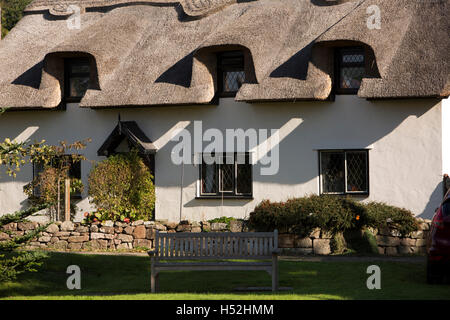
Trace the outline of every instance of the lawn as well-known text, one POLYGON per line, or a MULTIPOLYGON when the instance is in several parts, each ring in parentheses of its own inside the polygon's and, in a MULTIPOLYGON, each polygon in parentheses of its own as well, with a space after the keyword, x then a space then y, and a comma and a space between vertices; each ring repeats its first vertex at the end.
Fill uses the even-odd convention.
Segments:
POLYGON ((52 253, 38 272, 21 275, 15 282, 0 284, 0 298, 5 299, 181 299, 350 299, 450 299, 450 285, 431 286, 425 283, 425 265, 421 263, 384 261, 376 262, 324 262, 280 261, 280 286, 293 287, 292 291, 276 293, 262 292, 239 293, 232 290, 237 287, 270 286, 270 277, 266 272, 252 271, 248 272, 236 271, 218 272, 214 271, 196 272, 163 272, 160 276, 160 294, 150 294, 150 262, 148 257, 58 253, 52 253), (372 264, 377 264, 381 269, 381 290, 368 290, 366 286, 366 268, 372 264), (78 265, 81 269, 81 290, 69 290, 66 286, 66 268, 70 265, 78 265))

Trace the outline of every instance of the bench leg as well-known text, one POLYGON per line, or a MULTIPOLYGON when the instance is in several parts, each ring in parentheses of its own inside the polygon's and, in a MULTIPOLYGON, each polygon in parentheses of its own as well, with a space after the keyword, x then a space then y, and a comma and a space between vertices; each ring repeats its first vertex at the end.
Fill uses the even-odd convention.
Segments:
POLYGON ((158 288, 157 279, 158 281, 158 274, 155 269, 153 262, 153 258, 152 257, 151 270, 151 293, 156 293, 158 288))
POLYGON ((155 282, 156 292, 159 292, 159 271, 155 276, 155 282))
POLYGON ((155 275, 152 271, 151 276, 151 291, 152 293, 156 293, 157 288, 156 285, 156 273, 155 275))
POLYGON ((278 290, 278 259, 277 261, 278 256, 276 255, 272 255, 272 291, 274 292, 278 290))

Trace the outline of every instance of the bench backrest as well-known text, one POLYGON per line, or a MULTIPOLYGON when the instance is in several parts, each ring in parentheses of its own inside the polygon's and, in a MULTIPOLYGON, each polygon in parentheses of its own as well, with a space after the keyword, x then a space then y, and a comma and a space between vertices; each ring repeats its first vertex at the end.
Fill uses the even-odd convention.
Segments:
POLYGON ((268 259, 272 257, 272 253, 278 249, 278 233, 276 229, 274 232, 256 232, 242 233, 220 232, 182 233, 160 233, 157 231, 155 237, 155 250, 158 252, 155 258, 164 260, 169 259, 188 259, 186 260, 198 259, 268 259))

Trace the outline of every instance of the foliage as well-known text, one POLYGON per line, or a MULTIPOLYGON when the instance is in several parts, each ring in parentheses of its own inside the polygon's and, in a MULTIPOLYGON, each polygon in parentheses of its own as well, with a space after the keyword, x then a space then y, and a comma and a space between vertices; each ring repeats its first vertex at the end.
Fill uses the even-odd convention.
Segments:
POLYGON ((228 225, 233 221, 237 219, 233 217, 229 217, 223 216, 224 217, 215 218, 211 220, 208 220, 209 223, 226 223, 228 225))
POLYGON ((12 141, 8 138, 5 138, 3 142, 0 142, 0 165, 4 166, 6 170, 6 173, 10 176, 16 177, 16 173, 20 171, 20 167, 29 162, 48 161, 47 157, 53 153, 52 148, 44 144, 45 140, 38 142, 31 143, 27 142, 20 142, 12 141))
POLYGON ((2 37, 6 35, 8 31, 12 29, 23 16, 23 12, 25 8, 32 0, 2 0, 0 3, 2 10, 1 25, 2 23, 2 37))
MULTIPOLYGON (((37 203, 56 203, 57 201, 58 191, 64 190, 64 180, 66 172, 62 173, 56 168, 50 167, 45 168, 35 180, 24 187, 24 192, 28 195, 30 199, 37 203), (33 192, 34 188, 39 188, 40 192, 40 196, 36 196, 33 192), (59 182, 59 189, 58 186, 58 180, 59 182)), ((74 179, 72 178, 70 182, 70 190, 71 194, 82 192, 84 187, 80 179, 74 179)))
MULTIPOLYGON (((20 274, 26 272, 31 272, 36 271, 36 268, 40 266, 46 255, 40 252, 33 252, 17 251, 18 248, 24 245, 44 231, 47 225, 45 225, 28 232, 21 236, 17 236, 9 240, 3 241, 0 242, 0 264, 0 282, 9 281, 13 280, 20 274)), ((26 221, 25 218, 38 211, 45 209, 49 205, 43 204, 38 206, 32 207, 26 210, 18 211, 12 214, 5 215, 0 217, 0 229, 5 225, 12 222, 19 222, 26 221)), ((7 230, 1 231, 10 234, 7 230)))
POLYGON ((418 230, 418 222, 414 219, 412 214, 409 210, 388 205, 384 203, 376 202, 369 202, 365 207, 367 214, 367 225, 368 225, 374 228, 381 228, 389 226, 394 228, 398 230, 400 234, 404 236, 410 233, 418 230))
POLYGON ((42 265, 42 260, 48 256, 43 252, 35 251, 37 252, 21 252, 12 256, 7 259, 4 259, 4 255, 0 255, 0 283, 16 279, 18 275, 27 272, 36 272, 38 268, 42 265))
POLYGON ((344 254, 347 248, 347 243, 345 238, 342 232, 339 232, 334 234, 330 241, 330 247, 332 252, 336 254, 344 254))
POLYGON ((112 156, 107 159, 96 164, 90 173, 89 178, 89 194, 93 202, 99 209, 94 213, 94 217, 100 220, 106 220, 123 221, 127 218, 131 220, 146 219, 151 219, 155 203, 155 190, 150 171, 136 151, 133 151, 125 155, 121 154, 112 156))
POLYGON ((284 202, 272 202, 265 200, 255 207, 254 211, 250 214, 249 227, 261 231, 272 231, 277 228, 281 233, 295 233, 304 237, 309 235, 314 228, 319 228, 334 235, 340 233, 353 230, 361 230, 367 227, 378 228, 389 225, 389 226, 397 229, 401 234, 405 235, 413 231, 417 230, 417 223, 412 213, 408 210, 391 206, 381 203, 373 202, 365 204, 356 201, 350 198, 321 195, 322 196, 314 195, 306 197, 293 199, 284 202))
POLYGON ((285 202, 272 202, 268 200, 262 201, 254 210, 250 215, 249 222, 249 226, 250 228, 262 231, 272 231, 277 228, 280 233, 296 233, 303 237, 308 235, 314 227, 314 221, 312 217, 315 209, 313 208, 311 203, 309 203, 307 198, 298 198, 294 199, 290 199, 285 202))
MULTIPOLYGON (((62 205, 61 199, 64 189, 65 179, 69 178, 69 174, 71 165, 86 159, 83 155, 72 153, 72 150, 77 151, 84 149, 91 140, 87 139, 69 144, 65 141, 61 141, 58 146, 50 146, 47 153, 47 158, 43 160, 37 160, 44 165, 44 170, 28 184, 24 187, 24 191, 27 195, 32 204, 36 204, 49 203, 53 204, 50 209, 51 215, 53 220, 58 220, 62 217, 57 217, 57 207, 62 205), (34 192, 37 189, 39 190, 39 195, 34 192)), ((70 190, 71 194, 83 191, 83 185, 80 179, 71 178, 70 185, 70 190)))

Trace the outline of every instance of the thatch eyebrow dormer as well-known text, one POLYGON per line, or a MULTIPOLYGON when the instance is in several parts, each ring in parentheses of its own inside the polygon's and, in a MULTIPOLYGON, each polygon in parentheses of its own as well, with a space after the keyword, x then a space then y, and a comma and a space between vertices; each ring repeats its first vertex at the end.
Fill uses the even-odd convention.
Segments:
MULTIPOLYGON (((311 54, 322 43, 347 40, 365 44, 372 49, 380 76, 365 78, 358 93, 358 97, 371 99, 433 97, 447 97, 450 92, 450 63, 448 55, 450 44, 447 31, 450 27, 448 1, 398 0, 394 1, 374 0, 369 2, 353 1, 340 1, 332 5, 322 5, 319 0, 301 0, 214 1, 214 10, 206 6, 195 15, 188 18, 180 16, 179 1, 167 1, 167 5, 156 5, 153 1, 101 0, 35 0, 19 23, 0 43, 0 107, 33 108, 54 108, 61 103, 61 87, 53 85, 58 71, 53 69, 52 73, 37 86, 42 72, 47 73, 42 64, 44 57, 55 52, 89 52, 95 59, 98 72, 97 83, 93 87, 102 90, 88 90, 79 107, 99 108, 104 107, 207 104, 213 102, 217 89, 214 57, 201 56, 201 48, 239 45, 251 52, 254 68, 255 81, 245 82, 236 95, 236 100, 250 102, 269 101, 328 100, 332 90, 332 73, 317 67, 326 56, 311 54), (51 18, 47 12, 57 4, 70 4, 88 8, 81 16, 81 29, 67 30, 68 17, 51 18), (377 5, 383 14, 381 30, 367 28, 367 7, 377 5), (17 57, 21 57, 21 64, 17 64, 17 57)), ((197 0, 181 1, 183 11, 186 3, 199 4, 197 0)))
POLYGON ((47 55, 44 59, 44 66, 41 86, 57 86, 60 90, 61 100, 63 104, 73 102, 80 102, 87 90, 100 90, 96 60, 91 54, 82 52, 54 52, 47 55))
POLYGON ((220 45, 214 46, 202 47, 194 52, 194 67, 193 78, 199 78, 203 77, 202 70, 207 69, 209 74, 207 77, 213 86, 216 98, 221 97, 234 97, 240 89, 243 84, 256 84, 257 82, 252 54, 248 48, 240 45, 220 45))

